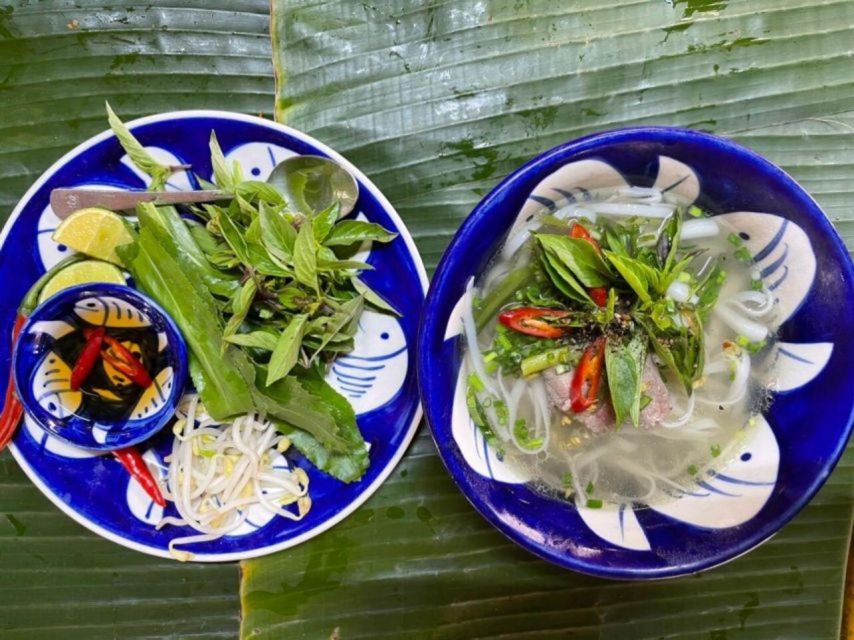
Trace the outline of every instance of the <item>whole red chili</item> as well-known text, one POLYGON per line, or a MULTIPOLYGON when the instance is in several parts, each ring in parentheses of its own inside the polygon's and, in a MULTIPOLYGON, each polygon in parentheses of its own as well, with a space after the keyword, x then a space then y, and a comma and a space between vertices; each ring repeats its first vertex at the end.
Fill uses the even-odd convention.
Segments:
POLYGON ((72 370, 70 382, 70 388, 75 391, 79 389, 91 373, 100 356, 101 349, 105 336, 105 331, 104 327, 98 327, 86 335, 86 343, 75 364, 72 370))
POLYGON ((608 297, 608 291, 609 291, 607 287, 594 287, 589 289, 588 288, 588 293, 596 305, 600 307, 604 307, 607 305, 608 297))
POLYGON ((605 354, 605 337, 600 337, 586 348, 574 372, 570 388, 570 400, 572 410, 576 413, 583 412, 592 406, 596 401, 602 376, 605 354))
POLYGON ((498 319, 500 323, 517 332, 540 338, 553 339, 561 337, 569 331, 568 327, 557 326, 546 321, 545 318, 554 319, 560 319, 569 316, 570 312, 562 310, 536 307, 521 307, 499 313, 498 319))
MULTIPOLYGON (((24 412, 23 407, 15 392, 15 387, 14 376, 10 369, 6 390, 2 414, 0 414, 0 451, 6 446, 14 434, 17 426, 24 412)), ((27 317, 19 312, 16 318, 12 333, 12 340, 11 342, 13 350, 22 327, 27 317)))
POLYGON ((128 472, 140 485, 149 497, 159 506, 164 507, 166 503, 159 486, 139 451, 134 447, 123 448, 112 452, 115 457, 125 468, 128 472))

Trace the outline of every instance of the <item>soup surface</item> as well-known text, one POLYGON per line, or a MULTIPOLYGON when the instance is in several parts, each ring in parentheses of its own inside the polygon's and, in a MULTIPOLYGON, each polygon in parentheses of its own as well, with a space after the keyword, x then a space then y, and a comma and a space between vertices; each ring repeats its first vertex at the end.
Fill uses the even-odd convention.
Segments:
POLYGON ((464 315, 469 414, 501 458, 546 492, 561 495, 594 509, 609 503, 653 504, 691 491, 707 472, 725 463, 755 423, 755 417, 767 402, 764 365, 776 300, 764 286, 738 231, 696 207, 681 206, 656 189, 632 187, 590 192, 583 201, 566 201, 554 211, 544 210, 529 221, 514 228, 484 274, 471 286, 471 307, 464 315))

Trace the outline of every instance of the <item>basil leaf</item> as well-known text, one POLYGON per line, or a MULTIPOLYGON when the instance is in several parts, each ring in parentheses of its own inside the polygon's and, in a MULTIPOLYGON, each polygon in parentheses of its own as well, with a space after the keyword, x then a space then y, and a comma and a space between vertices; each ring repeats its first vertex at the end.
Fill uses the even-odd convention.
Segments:
POLYGON ((546 273, 554 286, 569 299, 594 306, 596 305, 590 298, 585 289, 578 281, 575 277, 562 263, 545 252, 541 252, 541 262, 546 273))
POLYGON ((572 272, 575 277, 587 288, 609 285, 612 279, 608 266, 591 243, 585 240, 562 235, 544 234, 535 234, 536 238, 550 258, 553 265, 558 261, 572 272))
POLYGON ((313 227, 315 239, 318 243, 323 243, 332 230, 339 217, 340 211, 340 204, 336 202, 317 214, 313 219, 313 227))
POLYGON ((162 190, 169 176, 173 173, 173 168, 161 164, 155 160, 130 131, 112 109, 109 103, 106 103, 106 107, 109 123, 120 144, 134 165, 152 178, 148 191, 162 190))
POLYGON ((347 324, 353 319, 361 315, 364 305, 365 296, 360 295, 344 303, 343 303, 335 315, 330 318, 320 343, 316 348, 309 361, 310 366, 316 358, 330 342, 339 337, 348 338, 353 336, 341 335, 347 324))
POLYGON ((265 203, 272 206, 285 206, 285 201, 281 194, 271 185, 265 182, 251 180, 247 180, 241 182, 235 186, 235 193, 246 201, 251 202, 265 203))
POLYGON ((214 179, 217 186, 221 189, 228 192, 234 192, 237 182, 235 178, 233 170, 228 167, 227 163, 214 131, 211 131, 209 146, 211 154, 211 161, 214 173, 214 179))
POLYGON ((622 278, 644 303, 651 303, 652 299, 649 293, 649 284, 646 271, 638 266, 638 262, 633 259, 626 256, 620 256, 608 250, 604 250, 603 253, 608 260, 614 267, 622 278))
POLYGON ((297 231, 284 217, 281 213, 261 203, 259 207, 259 218, 262 234, 261 239, 270 254, 282 263, 288 264, 292 263, 295 243, 297 238, 297 231))
POLYGON ((229 215, 224 209, 220 209, 217 213, 216 222, 224 239, 235 254, 239 261, 245 264, 252 264, 246 241, 241 232, 229 215))
POLYGON ((323 242, 327 246, 348 246, 358 242, 371 241, 386 243, 392 241, 398 234, 387 230, 379 224, 371 223, 358 220, 343 220, 333 227, 330 234, 323 242))
POLYGON ((374 307, 378 309, 399 317, 402 315, 387 301, 359 278, 354 277, 350 279, 355 289, 360 295, 364 297, 365 301, 374 307))
POLYGON ((225 341, 236 345, 250 348, 254 348, 272 352, 275 348, 277 343, 277 336, 269 331, 263 330, 253 331, 253 332, 230 335, 224 337, 225 341))
POLYGON ((296 364, 301 350, 301 345, 306 323, 308 316, 304 314, 294 316, 279 338, 272 353, 267 371, 266 384, 268 386, 285 377, 296 364))
POLYGON ((224 338, 235 334, 245 319, 250 309, 256 295, 258 289, 257 284, 254 279, 249 278, 237 292, 232 299, 231 304, 233 314, 226 324, 223 334, 224 338))
POLYGON ((317 268, 316 245, 311 219, 306 219, 301 226, 296 239, 294 247, 294 262, 296 279, 302 284, 315 290, 319 291, 317 268))
POLYGON ((619 429, 631 413, 637 395, 639 404, 640 386, 640 380, 636 373, 637 368, 632 355, 627 348, 617 339, 611 339, 607 342, 605 354, 606 375, 610 394, 610 398, 615 416, 615 424, 619 429))
POLYGON ((244 233, 244 237, 247 243, 260 243, 262 238, 262 231, 258 215, 251 220, 244 233))

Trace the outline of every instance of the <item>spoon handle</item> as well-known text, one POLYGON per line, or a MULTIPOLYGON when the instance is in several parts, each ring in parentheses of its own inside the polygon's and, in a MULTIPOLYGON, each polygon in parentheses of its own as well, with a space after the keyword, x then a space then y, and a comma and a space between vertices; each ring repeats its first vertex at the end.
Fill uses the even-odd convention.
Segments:
POLYGON ((137 204, 149 202, 159 205, 184 204, 211 202, 231 199, 233 196, 217 190, 180 191, 176 192, 112 191, 90 189, 58 188, 51 191, 50 204, 55 214, 61 219, 66 218, 79 209, 90 207, 100 207, 114 211, 133 210, 137 204))

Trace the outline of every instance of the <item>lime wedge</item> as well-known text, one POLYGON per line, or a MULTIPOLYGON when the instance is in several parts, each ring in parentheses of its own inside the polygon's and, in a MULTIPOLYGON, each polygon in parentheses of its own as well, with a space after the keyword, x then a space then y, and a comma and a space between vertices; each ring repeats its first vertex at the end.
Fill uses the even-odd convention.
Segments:
POLYGON ((100 208, 86 208, 75 212, 61 223, 52 236, 54 241, 91 257, 121 265, 121 262, 115 251, 116 247, 132 242, 133 239, 120 216, 108 210, 100 208))
POLYGON ((86 260, 74 263, 56 273, 44 286, 39 295, 39 303, 64 289, 74 286, 87 283, 102 282, 117 284, 125 284, 126 280, 121 270, 112 264, 98 260, 86 260))

